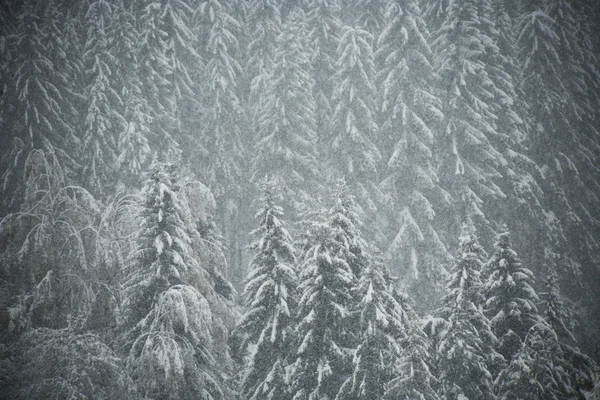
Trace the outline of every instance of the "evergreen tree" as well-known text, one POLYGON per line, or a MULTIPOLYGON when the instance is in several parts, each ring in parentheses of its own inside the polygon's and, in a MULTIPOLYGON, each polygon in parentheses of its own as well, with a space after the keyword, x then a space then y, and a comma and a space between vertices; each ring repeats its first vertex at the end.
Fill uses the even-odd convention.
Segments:
POLYGON ((442 86, 444 120, 438 142, 439 168, 442 186, 452 194, 458 217, 457 221, 472 221, 485 238, 493 234, 484 206, 485 202, 507 197, 498 185, 498 181, 502 176, 499 168, 506 163, 503 156, 494 145, 495 138, 499 135, 494 123, 497 117, 489 104, 493 99, 495 87, 486 70, 484 57, 486 53, 485 43, 491 40, 482 28, 479 12, 479 2, 470 0, 462 0, 449 3, 444 21, 435 35, 434 46, 437 56, 436 71, 440 76, 440 82, 442 86))
POLYGON ((501 372, 496 381, 498 399, 504 400, 519 399, 550 399, 554 400, 563 399, 577 399, 582 398, 574 388, 565 369, 565 361, 555 332, 546 323, 538 323, 530 328, 519 350, 515 355, 506 369, 501 372))
POLYGON ((258 118, 258 131, 255 137, 254 155, 252 161, 252 173, 254 182, 266 175, 271 176, 275 184, 282 188, 282 194, 287 203, 285 208, 293 217, 313 197, 317 185, 315 105, 312 89, 314 83, 311 76, 309 59, 303 38, 307 34, 304 22, 305 16, 301 10, 296 9, 289 19, 277 40, 277 49, 274 64, 268 79, 268 83, 264 98, 259 100, 261 109, 258 118))
POLYGON ((249 399, 284 399, 290 396, 286 375, 289 359, 289 351, 294 335, 292 324, 296 305, 296 291, 297 279, 293 265, 296 260, 291 238, 281 220, 283 210, 275 204, 276 197, 272 183, 266 180, 261 182, 262 190, 262 207, 256 216, 259 222, 259 228, 253 232, 259 238, 250 247, 257 252, 252 261, 244 293, 247 309, 236 329, 239 333, 247 335, 245 347, 255 346, 255 350, 251 352, 248 369, 244 373, 241 391, 243 397, 249 399))
MULTIPOLYGON (((546 246, 544 262, 557 271, 565 271, 561 280, 562 285, 570 285, 574 281, 571 276, 583 273, 587 282, 598 276, 585 266, 596 264, 598 248, 597 238, 598 226, 595 208, 598 204, 595 193, 598 187, 598 138, 596 116, 591 110, 596 108, 598 93, 595 82, 600 80, 595 72, 589 66, 596 64, 582 17, 577 15, 572 4, 565 1, 540 1, 533 3, 527 3, 518 25, 519 59, 523 73, 522 86, 529 109, 528 121, 531 126, 531 153, 544 177, 542 188, 545 194, 543 205, 552 213, 564 236, 555 235, 553 246, 546 246), (565 243, 567 238, 583 245, 572 246, 565 243), (560 268, 555 264, 560 260, 560 268)), ((582 293, 581 288, 574 290, 569 286, 569 292, 582 293)))
POLYGON ((61 34, 51 34, 50 28, 58 25, 45 23, 45 16, 52 13, 52 18, 57 21, 65 21, 67 15, 63 7, 56 7, 52 4, 39 4, 35 2, 26 2, 19 11, 17 29, 8 42, 14 56, 13 61, 10 66, 11 84, 7 86, 5 96, 12 104, 3 118, 2 131, 12 133, 12 149, 4 154, 7 168, 3 174, 4 206, 13 212, 18 209, 17 204, 22 201, 23 185, 19 171, 24 171, 24 163, 31 150, 38 149, 55 154, 70 176, 80 167, 75 160, 75 149, 81 140, 76 134, 74 121, 71 112, 71 104, 67 103, 69 83, 77 76, 69 76, 71 70, 53 62, 53 51, 60 47, 61 34))
POLYGON ((376 39, 384 28, 385 26, 386 9, 389 3, 388 1, 382 0, 355 0, 348 2, 345 21, 350 26, 360 27, 370 33, 372 37, 376 39))
POLYGON ((440 398, 436 390, 438 382, 431 369, 433 359, 431 344, 421 327, 417 314, 409 304, 411 300, 405 295, 400 295, 392 289, 391 292, 396 300, 394 304, 397 308, 396 312, 400 319, 403 334, 397 340, 401 352, 396 364, 392 370, 393 374, 387 386, 383 399, 397 399, 410 398, 439 400, 440 398))
POLYGON ((156 396, 167 399, 183 398, 224 399, 227 392, 219 377, 223 366, 214 366, 220 361, 216 357, 211 329, 215 324, 211 306, 205 297, 191 283, 194 276, 199 273, 200 267, 192 256, 191 240, 184 222, 189 211, 180 190, 177 174, 172 164, 155 163, 142 193, 141 224, 135 261, 127 268, 124 284, 123 307, 126 312, 123 328, 130 328, 124 335, 125 347, 129 349, 127 362, 136 390, 145 397, 156 396))
MULTIPOLYGON (((173 83, 174 66, 172 61, 175 59, 170 52, 171 44, 170 40, 177 39, 169 35, 166 18, 169 13, 164 10, 164 5, 152 0, 142 3, 139 19, 139 37, 136 51, 139 56, 138 62, 140 66, 139 75, 142 80, 142 89, 143 97, 147 102, 149 114, 152 122, 154 138, 159 154, 169 157, 177 157, 180 152, 177 133, 176 96, 173 83)), ((178 27, 186 27, 186 24, 174 24, 178 27)))
POLYGON ((337 51, 338 57, 336 65, 338 71, 334 77, 335 81, 339 82, 339 86, 334 90, 333 97, 335 104, 333 115, 333 135, 329 144, 328 159, 334 169, 347 178, 350 185, 357 194, 358 200, 365 213, 376 211, 376 203, 371 193, 377 192, 378 170, 381 156, 376 144, 378 129, 376 122, 375 92, 373 51, 371 45, 373 38, 366 30, 346 26, 342 28, 340 40, 337 51))
POLYGON ((107 190, 108 180, 113 178, 116 161, 117 141, 117 133, 125 129, 125 121, 119 111, 124 103, 115 88, 113 76, 116 75, 114 55, 110 53, 109 44, 113 22, 113 8, 106 0, 98 0, 89 5, 85 20, 88 31, 83 55, 86 74, 86 86, 84 90, 88 103, 87 111, 84 122, 83 142, 79 154, 83 167, 81 179, 90 190, 97 194, 102 194, 107 190))
POLYGON ((297 314, 297 340, 293 348, 296 359, 292 368, 291 385, 294 400, 324 398, 335 398, 347 374, 351 373, 350 361, 353 329, 349 326, 353 300, 351 291, 356 282, 350 263, 349 247, 350 243, 341 226, 333 222, 338 213, 329 213, 323 212, 318 221, 313 221, 307 235, 302 242, 303 258, 300 265, 300 282, 299 287, 300 297, 297 314))
MULTIPOLYGON (((338 85, 338 80, 334 76, 337 70, 336 59, 342 25, 340 18, 341 7, 338 0, 330 1, 314 0, 308 2, 307 20, 308 40, 313 80, 314 78, 313 94, 316 106, 316 126, 317 140, 320 146, 327 146, 332 136, 332 118, 334 105, 332 97, 334 88, 338 85)), ((321 161, 326 161, 329 155, 328 151, 320 151, 321 161)))
POLYGON ((502 358, 494 349, 496 339, 490 327, 490 322, 484 314, 483 305, 485 300, 482 292, 483 286, 480 275, 486 254, 474 235, 463 231, 456 260, 453 264, 442 311, 442 315, 447 319, 447 324, 440 333, 436 351, 438 372, 443 394, 448 399, 460 398, 460 394, 469 398, 493 399, 493 378, 491 373, 492 367, 498 371, 502 365, 502 358))
POLYGON ((534 281, 533 273, 522 265, 517 253, 512 249, 509 233, 505 232, 498 235, 495 245, 495 252, 485 266, 485 271, 487 278, 484 288, 487 299, 486 304, 486 312, 491 322, 492 329, 499 341, 499 351, 508 361, 518 351, 530 328, 541 320, 535 305, 538 297, 533 287, 534 281))
POLYGON ((157 149, 152 149, 151 145, 154 140, 152 129, 151 111, 148 106, 148 102, 143 93, 143 89, 139 63, 140 55, 136 53, 137 42, 140 35, 137 24, 136 17, 130 7, 126 7, 122 0, 118 0, 115 5, 114 20, 112 31, 113 56, 116 63, 117 73, 113 76, 114 86, 123 102, 123 112, 124 124, 118 132, 116 151, 120 182, 117 192, 126 192, 128 188, 139 186, 139 176, 146 170, 151 159, 151 153, 157 149))
POLYGON ((429 34, 420 16, 421 12, 416 2, 390 2, 387 13, 387 25, 379 37, 376 57, 378 66, 378 83, 382 90, 380 147, 387 165, 382 171, 384 178, 380 186, 385 198, 386 205, 383 209, 392 223, 386 231, 389 236, 387 253, 399 269, 395 273, 405 278, 413 296, 421 302, 432 303, 431 298, 442 291, 442 285, 437 283, 443 281, 445 272, 441 265, 450 258, 439 232, 440 221, 434 221, 436 212, 449 204, 449 194, 441 189, 434 162, 434 133, 442 119, 441 102, 434 89, 433 55, 427 41, 429 34), (429 298, 424 295, 431 292, 431 281, 435 289, 429 298), (426 286, 428 291, 420 290, 426 286))
POLYGON ((233 18, 227 4, 212 0, 203 4, 200 11, 207 16, 210 27, 206 52, 206 61, 203 91, 205 116, 200 134, 201 144, 201 171, 200 175, 216 197, 219 204, 227 204, 223 194, 229 193, 231 198, 239 197, 241 188, 239 184, 243 176, 243 150, 241 141, 242 129, 245 123, 246 116, 241 104, 238 83, 243 71, 238 59, 240 51, 237 37, 241 27, 240 23, 233 18))
POLYGON ((383 266, 373 260, 369 260, 370 262, 361 273, 356 289, 353 294, 356 299, 356 304, 353 312, 357 314, 358 329, 357 345, 354 351, 353 366, 353 372, 342 385, 336 397, 337 400, 350 399, 363 399, 382 398, 390 375, 390 370, 395 367, 400 351, 400 347, 397 340, 401 333, 399 329, 402 323, 395 313, 399 306, 394 307, 396 301, 388 289, 388 283, 384 276, 383 266))
MULTIPOLYGON (((275 57, 277 36, 281 33, 282 25, 278 4, 271 0, 254 0, 249 4, 248 26, 252 37, 248 45, 248 64, 246 72, 251 83, 249 99, 258 100, 262 99, 267 85, 269 72, 273 65, 275 57)), ((254 128, 256 129, 257 120, 260 107, 256 102, 249 101, 248 107, 251 115, 254 128)))

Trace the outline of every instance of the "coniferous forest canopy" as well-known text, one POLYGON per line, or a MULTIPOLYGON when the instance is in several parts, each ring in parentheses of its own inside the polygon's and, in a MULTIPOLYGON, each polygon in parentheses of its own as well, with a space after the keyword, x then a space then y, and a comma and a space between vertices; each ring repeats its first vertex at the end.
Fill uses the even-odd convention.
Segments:
POLYGON ((569 399, 600 398, 597 367, 600 353, 600 2, 583 0, 0 0, 0 397, 11 399, 208 399, 334 400, 383 399, 569 399))

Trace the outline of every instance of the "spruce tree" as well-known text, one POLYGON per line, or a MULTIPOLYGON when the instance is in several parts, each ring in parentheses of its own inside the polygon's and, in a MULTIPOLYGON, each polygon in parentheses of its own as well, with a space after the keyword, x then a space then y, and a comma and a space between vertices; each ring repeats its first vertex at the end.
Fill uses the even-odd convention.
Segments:
POLYGON ((244 374, 241 389, 242 397, 249 399, 286 399, 290 394, 286 375, 288 366, 290 345, 294 337, 293 320, 297 301, 296 296, 297 277, 294 268, 296 258, 292 240, 281 219, 284 211, 275 203, 277 199, 274 186, 267 179, 261 182, 262 189, 262 207, 256 215, 260 226, 253 233, 258 239, 250 246, 256 253, 251 263, 244 294, 247 310, 240 320, 236 329, 238 333, 246 336, 244 348, 255 347, 250 354, 249 364, 244 374))
POLYGON ((565 399, 577 399, 584 398, 575 390, 574 385, 565 369, 566 361, 559 345, 558 338, 552 328, 543 322, 539 322, 531 327, 519 349, 505 370, 503 370, 495 381, 498 399, 505 400, 518 400, 550 399, 554 400, 565 399))
POLYGON ((333 92, 334 111, 332 116, 333 134, 328 145, 328 159, 332 167, 340 176, 345 176, 357 197, 358 203, 367 215, 373 213, 377 207, 373 193, 377 193, 378 172, 381 155, 376 145, 378 130, 376 119, 374 54, 371 45, 373 38, 368 32, 362 29, 345 26, 341 30, 337 54, 336 73, 333 79, 340 83, 333 92))
POLYGON ((142 193, 143 201, 140 214, 141 225, 135 259, 126 270, 122 307, 126 311, 123 323, 125 349, 128 349, 127 364, 137 391, 144 396, 160 397, 165 399, 188 398, 224 399, 227 391, 220 378, 222 366, 214 366, 221 361, 216 357, 211 329, 215 322, 209 301, 192 284, 192 277, 199 274, 200 267, 192 256, 191 240, 188 229, 184 223, 188 209, 183 197, 175 168, 172 164, 154 163, 142 193))
POLYGON ((113 8, 107 1, 98 0, 89 5, 86 15, 87 36, 83 54, 84 60, 86 83, 84 91, 87 101, 87 111, 84 121, 83 141, 79 156, 84 167, 82 171, 82 180, 89 189, 97 195, 104 194, 107 188, 109 179, 112 179, 117 158, 117 134, 125 128, 125 120, 119 112, 123 104, 121 97, 115 89, 115 82, 113 77, 117 75, 114 56, 110 51, 109 45, 113 26, 113 8))
POLYGON ((472 221, 484 239, 494 234, 484 206, 492 201, 507 197, 498 185, 498 181, 502 176, 499 168, 507 162, 494 144, 498 132, 494 124, 497 117, 489 104, 493 99, 495 87, 485 68, 486 43, 491 40, 483 28, 479 13, 479 2, 471 0, 460 0, 449 3, 444 21, 437 32, 433 43, 437 60, 435 70, 440 75, 440 86, 442 93, 444 120, 437 143, 438 149, 440 178, 442 186, 452 194, 458 218, 455 223, 454 229, 458 230, 458 221, 472 221))
POLYGON ((413 398, 439 400, 440 396, 437 391, 439 384, 432 367, 434 359, 431 342, 427 337, 421 326, 421 321, 411 305, 411 300, 407 295, 398 293, 392 286, 390 291, 396 301, 392 303, 401 323, 398 330, 402 333, 396 340, 401 350, 400 355, 390 371, 390 378, 383 399, 413 398))
POLYGON ((301 210, 305 204, 309 203, 315 194, 318 185, 315 114, 315 102, 312 91, 314 82, 310 72, 310 61, 304 38, 306 37, 305 14, 297 8, 292 14, 277 39, 276 53, 274 63, 269 75, 267 87, 263 98, 259 99, 261 109, 258 116, 258 130, 255 137, 254 153, 252 160, 252 179, 256 181, 267 175, 271 176, 275 184, 280 185, 285 202, 285 209, 293 216, 301 210))
POLYGON ((509 361, 520 348, 522 343, 530 328, 541 320, 535 304, 538 297, 533 287, 534 281, 533 273, 521 264, 520 258, 512 248, 509 233, 505 232, 498 235, 495 245, 495 252, 485 266, 485 272, 487 279, 484 285, 485 294, 487 298, 485 309, 487 315, 490 320, 493 331, 499 341, 499 352, 509 361))
POLYGON ((443 301, 444 303, 441 313, 448 321, 439 336, 436 351, 436 359, 442 391, 446 398, 458 398, 462 395, 470 398, 493 399, 493 385, 492 366, 497 372, 502 365, 502 357, 494 349, 496 339, 491 329, 490 322, 484 314, 483 304, 485 300, 482 292, 483 286, 480 275, 486 255, 474 234, 464 231, 459 240, 459 249, 452 267, 447 287, 448 292, 443 301))
POLYGON ((295 362, 292 368, 291 385, 294 400, 321 398, 335 398, 347 374, 351 374, 351 350, 355 330, 350 326, 352 305, 354 301, 351 292, 357 281, 351 266, 350 242, 342 227, 334 222, 339 213, 322 211, 317 220, 312 221, 306 236, 302 242, 301 248, 303 255, 300 265, 299 301, 297 315, 297 339, 293 347, 295 362))
POLYGON ((440 233, 441 221, 435 221, 435 215, 450 204, 449 194, 441 188, 435 166, 434 143, 435 132, 443 118, 441 101, 434 89, 436 77, 433 70, 433 54, 428 43, 429 34, 421 16, 421 11, 416 2, 390 2, 387 12, 387 24, 378 39, 376 58, 378 70, 378 85, 381 89, 380 136, 379 143, 386 167, 381 170, 382 181, 379 187, 384 196, 385 206, 380 210, 385 212, 391 222, 387 232, 387 252, 397 270, 392 271, 402 277, 412 296, 421 303, 430 304, 435 296, 443 292, 444 269, 440 267, 450 257, 440 233))
POLYGON ((353 295, 356 299, 353 311, 357 318, 357 334, 353 360, 353 370, 341 387, 335 399, 363 399, 382 398, 391 375, 390 371, 395 367, 401 350, 397 340, 403 332, 399 329, 402 324, 396 312, 399 306, 394 306, 396 301, 389 291, 388 285, 382 265, 371 259, 361 274, 353 295))
MULTIPOLYGON (((309 56, 312 68, 312 75, 314 80, 313 95, 316 106, 316 129, 318 145, 326 147, 332 136, 332 117, 335 104, 332 98, 333 90, 340 82, 333 77, 337 70, 336 61, 342 23, 341 18, 341 6, 339 0, 329 1, 316 0, 307 2, 307 8, 306 21, 308 33, 309 56)), ((327 162, 329 154, 327 151, 321 151, 319 155, 321 161, 327 162)))

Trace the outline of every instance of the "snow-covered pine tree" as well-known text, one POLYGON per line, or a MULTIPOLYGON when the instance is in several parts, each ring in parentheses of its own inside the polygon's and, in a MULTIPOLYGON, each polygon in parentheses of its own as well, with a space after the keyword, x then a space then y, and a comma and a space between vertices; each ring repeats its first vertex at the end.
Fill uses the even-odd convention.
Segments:
POLYGON ((494 146, 493 140, 498 134, 494 122, 496 118, 494 111, 488 104, 494 99, 495 86, 485 68, 486 43, 492 41, 482 28, 479 13, 479 2, 472 0, 458 0, 449 3, 444 21, 434 36, 433 46, 436 53, 435 71, 439 74, 443 105, 444 121, 437 141, 438 167, 442 187, 449 191, 453 197, 457 217, 449 229, 458 231, 460 221, 473 221, 483 239, 492 238, 494 233, 485 212, 484 205, 506 197, 497 182, 502 176, 499 168, 506 163, 503 155, 494 146))
POLYGON ((286 376, 288 367, 290 346, 294 338, 293 325, 297 302, 296 293, 297 279, 294 265, 296 258, 292 240, 281 219, 283 212, 282 208, 276 204, 277 198, 273 184, 266 179, 261 181, 262 207, 256 215, 260 226, 253 233, 258 239, 250 246, 256 253, 251 263, 244 294, 247 310, 236 327, 237 334, 245 336, 244 352, 251 348, 242 383, 241 392, 243 398, 257 400, 262 399, 283 400, 291 396, 286 376))
POLYGON ((83 140, 78 156, 83 167, 80 179, 90 191, 97 196, 106 194, 109 184, 114 177, 115 173, 118 133, 125 129, 126 123, 120 111, 123 107, 123 102, 116 89, 114 78, 117 74, 114 55, 110 51, 112 29, 114 25, 112 4, 105 0, 96 0, 90 4, 85 17, 85 25, 87 29, 87 33, 83 56, 85 71, 85 82, 84 94, 87 101, 87 108, 83 124, 83 140))
POLYGON ((22 200, 24 183, 20 171, 24 171, 24 163, 32 149, 41 149, 57 156, 69 175, 73 175, 78 168, 75 158, 76 148, 80 141, 76 133, 68 89, 77 77, 70 75, 71 69, 63 68, 55 63, 56 49, 62 49, 62 35, 50 30, 58 26, 58 21, 65 21, 68 17, 63 7, 55 7, 54 3, 40 3, 27 1, 19 8, 15 33, 6 38, 5 45, 14 57, 7 73, 12 77, 6 82, 3 97, 12 105, 3 111, 2 132, 10 132, 11 137, 4 139, 14 142, 3 153, 6 168, 2 174, 3 202, 8 211, 17 211, 22 200), (47 23, 49 15, 57 23, 47 23))
POLYGON ((497 398, 501 400, 523 400, 546 399, 552 400, 569 399, 583 399, 582 394, 578 393, 565 369, 567 363, 558 341, 558 337, 551 327, 544 322, 539 322, 531 327, 519 349, 515 354, 506 369, 501 372, 495 382, 497 398))
POLYGON ((141 194, 140 226, 134 260, 125 272, 123 307, 127 314, 126 323, 135 325, 146 316, 156 304, 159 294, 174 285, 182 283, 183 276, 189 269, 194 267, 194 262, 190 257, 190 239, 188 229, 184 224, 182 214, 183 213, 181 200, 178 194, 180 182, 175 174, 175 165, 168 163, 154 162, 151 168, 141 194))
MULTIPOLYGON (((176 59, 171 48, 171 40, 177 40, 177 37, 170 37, 166 17, 171 14, 165 11, 165 5, 153 0, 148 0, 140 4, 140 14, 138 18, 139 28, 139 36, 135 53, 138 54, 139 75, 142 80, 142 93, 147 105, 155 136, 153 141, 159 154, 169 158, 176 158, 181 151, 177 133, 178 121, 175 108, 177 103, 177 95, 173 84, 175 67, 173 63, 176 59)), ((186 27, 186 24, 175 24, 175 27, 186 27)))
POLYGON ((290 16, 277 40, 275 60, 269 75, 266 90, 259 102, 261 108, 258 114, 258 130, 255 137, 254 155, 252 161, 252 180, 256 181, 268 174, 273 180, 274 184, 280 187, 284 199, 284 207, 293 218, 310 201, 318 190, 317 156, 316 141, 315 102, 312 91, 314 83, 311 74, 309 57, 304 38, 307 34, 304 14, 298 7, 290 16))
POLYGON ((139 35, 138 25, 131 6, 126 7, 123 0, 116 0, 114 7, 114 24, 112 30, 112 51, 118 72, 112 77, 123 103, 122 115, 125 123, 118 133, 116 154, 119 173, 119 182, 116 192, 128 192, 134 187, 139 187, 139 178, 146 169, 151 161, 151 143, 155 141, 151 130, 152 124, 148 102, 143 93, 142 80, 139 73, 139 56, 135 51, 139 35))
POLYGON ((357 286, 352 294, 355 299, 355 303, 353 311, 357 318, 357 336, 354 340, 356 344, 353 361, 353 371, 343 383, 337 395, 335 400, 383 398, 388 381, 392 375, 391 371, 396 367, 400 353, 400 346, 397 341, 405 332, 399 329, 403 328, 400 316, 395 314, 400 307, 390 292, 383 265, 371 258, 360 274, 357 286))
MULTIPOLYGON (((555 243, 545 246, 544 256, 546 264, 561 273, 561 283, 571 293, 585 293, 584 289, 569 286, 576 282, 573 276, 583 273, 585 283, 597 280, 597 272, 587 266, 597 265, 599 244, 597 240, 599 225, 596 208, 598 204, 599 172, 597 167, 600 154, 597 115, 598 93, 597 89, 598 75, 588 66, 596 64, 588 33, 585 28, 584 17, 577 14, 573 4, 567 1, 546 1, 524 2, 524 11, 518 23, 518 40, 523 78, 522 86, 529 109, 528 121, 531 126, 531 153, 544 177, 542 188, 545 194, 543 204, 556 220, 565 237, 554 235, 555 243), (579 246, 568 245, 564 239, 583 244, 579 246)), ((588 289, 597 294, 597 286, 591 285, 588 289)), ((548 224, 552 233, 553 224, 548 224)))
POLYGON ((300 246, 303 256, 300 265, 299 301, 297 315, 296 340, 292 349, 295 359, 290 378, 290 382, 294 400, 325 398, 334 399, 345 379, 352 371, 351 363, 352 355, 351 347, 355 338, 356 326, 350 326, 353 319, 351 313, 354 301, 351 291, 357 281, 351 267, 350 242, 342 227, 334 221, 339 214, 330 210, 323 210, 310 224, 300 246))
POLYGON ((104 343, 98 335, 73 329, 53 329, 41 328, 29 331, 22 336, 19 344, 19 357, 21 372, 17 379, 19 390, 14 399, 31 400, 56 400, 68 398, 92 398, 102 400, 121 400, 136 398, 131 388, 131 382, 122 361, 109 346, 104 343))
MULTIPOLYGON (((386 13, 389 2, 385 0, 353 0, 344 5, 344 23, 350 26, 360 27, 370 33, 371 37, 377 40, 377 38, 384 28, 386 23, 386 13)), ((372 41, 370 44, 375 45, 372 41)))
POLYGON ((564 360, 561 366, 567 374, 573 386, 578 389, 586 385, 593 385, 595 364, 591 358, 581 352, 577 345, 577 340, 572 332, 574 323, 573 318, 561 293, 558 283, 558 278, 554 272, 550 272, 545 281, 546 290, 539 295, 543 301, 545 321, 556 334, 559 347, 563 354, 564 360))
POLYGON ((522 265, 517 253, 513 250, 510 241, 510 236, 507 231, 498 235, 495 245, 495 252, 485 266, 483 271, 487 278, 484 287, 484 292, 487 299, 485 309, 487 315, 491 322, 492 330, 498 340, 498 350, 508 362, 520 348, 522 343, 530 328, 541 320, 535 304, 538 297, 533 287, 534 281, 533 273, 522 265))
POLYGON ((395 310, 395 315, 399 316, 400 326, 394 331, 401 331, 402 335, 396 339, 401 351, 396 363, 390 371, 390 378, 383 399, 387 400, 398 399, 423 399, 440 400, 437 390, 439 385, 431 367, 434 360, 431 343, 421 327, 421 321, 411 305, 411 299, 406 295, 400 293, 391 285, 389 290, 396 302, 392 303, 395 310))
POLYGON ((443 291, 444 270, 441 266, 451 258, 438 231, 440 224, 433 221, 437 212, 450 204, 450 195, 441 188, 434 164, 434 132, 443 118, 441 101, 434 90, 433 55, 427 41, 429 34, 421 17, 421 12, 416 1, 402 2, 390 2, 387 12, 387 25, 379 37, 376 58, 378 70, 378 84, 382 91, 380 119, 381 132, 379 143, 387 167, 380 172, 384 178, 380 185, 380 189, 385 197, 385 206, 380 211, 385 212, 391 222, 384 230, 388 238, 386 251, 396 269, 392 273, 403 277, 404 285, 412 289, 409 293, 423 305, 430 305, 443 291))
POLYGON ((494 350, 496 338, 492 332, 490 321, 484 314, 484 304, 483 285, 480 274, 487 255, 479 244, 476 236, 464 229, 459 241, 459 248, 450 272, 446 295, 444 299, 441 314, 447 321, 438 338, 436 353, 437 370, 444 398, 455 399, 461 395, 467 398, 493 399, 493 377, 491 371, 500 371, 504 358, 494 350))
POLYGON ((249 99, 254 100, 246 102, 255 132, 257 129, 257 120, 260 107, 256 100, 262 99, 265 91, 268 80, 269 72, 273 65, 275 57, 276 47, 276 41, 281 31, 282 27, 281 17, 279 11, 279 4, 272 0, 252 0, 249 5, 247 25, 251 35, 247 50, 248 64, 246 70, 247 76, 250 81, 250 92, 249 99))
POLYGON ((190 282, 192 277, 199 274, 200 267, 192 256, 191 239, 189 233, 192 229, 184 224, 188 210, 183 196, 180 196, 180 185, 174 164, 155 162, 142 192, 141 225, 135 259, 125 272, 122 308, 125 312, 123 323, 125 347, 128 351, 127 363, 135 388, 141 395, 169 399, 190 399, 195 398, 226 399, 227 387, 223 384, 221 371, 225 368, 215 353, 212 332, 214 318, 210 303, 190 282))
POLYGON ((241 103, 238 84, 243 72, 242 67, 239 62, 240 51, 238 37, 241 27, 240 22, 235 20, 231 14, 231 10, 226 2, 211 0, 201 5, 200 12, 206 17, 209 24, 207 49, 205 49, 206 63, 203 81, 203 106, 205 117, 199 135, 201 150, 199 163, 201 167, 200 174, 204 183, 210 187, 218 203, 230 208, 232 207, 226 203, 240 195, 240 184, 245 170, 243 166, 244 156, 241 142, 242 128, 246 122, 246 115, 241 103), (224 198, 227 192, 228 198, 224 198))
MULTIPOLYGON (((341 26, 340 15, 341 8, 338 0, 313 0, 307 2, 307 24, 309 49, 312 68, 312 74, 314 81, 313 94, 316 105, 316 128, 317 139, 320 146, 326 146, 331 136, 333 108, 332 99, 332 93, 338 82, 333 78, 336 72, 336 51, 338 47, 341 26)), ((327 162, 328 151, 320 151, 320 160, 327 162)))
POLYGON ((328 140, 327 159, 337 175, 345 176, 356 197, 364 215, 363 219, 374 219, 373 214, 377 208, 377 192, 378 172, 381 156, 376 144, 379 131, 376 121, 376 117, 374 56, 371 44, 373 40, 372 35, 363 29, 345 26, 341 29, 337 54, 336 73, 333 79, 340 84, 334 89, 332 99, 334 106, 332 121, 333 126, 332 137, 328 140))
POLYGON ((243 246, 245 234, 248 228, 249 218, 244 217, 251 212, 245 208, 246 202, 242 201, 244 193, 252 192, 252 187, 248 184, 249 176, 248 169, 249 163, 245 147, 250 141, 244 135, 244 129, 248 123, 246 110, 241 101, 242 92, 240 88, 244 74, 241 62, 241 50, 238 38, 241 36, 242 28, 241 23, 235 19, 231 1, 211 0, 202 4, 199 9, 208 32, 208 41, 203 53, 206 63, 202 80, 202 93, 203 111, 201 128, 197 132, 196 141, 190 144, 199 149, 194 156, 201 180, 210 187, 217 203, 217 216, 229 250, 228 259, 234 273, 231 277, 240 282, 243 278, 241 260, 237 256, 243 246))

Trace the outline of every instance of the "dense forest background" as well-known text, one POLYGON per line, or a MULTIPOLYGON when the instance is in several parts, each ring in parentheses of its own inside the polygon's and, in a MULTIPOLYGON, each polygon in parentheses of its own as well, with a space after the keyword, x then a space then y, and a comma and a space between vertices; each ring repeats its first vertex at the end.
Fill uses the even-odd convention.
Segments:
POLYGON ((0 0, 0 395, 7 398, 304 399, 414 398, 441 399, 579 398, 594 387, 600 342, 600 3, 593 0, 85 0, 0 0))

